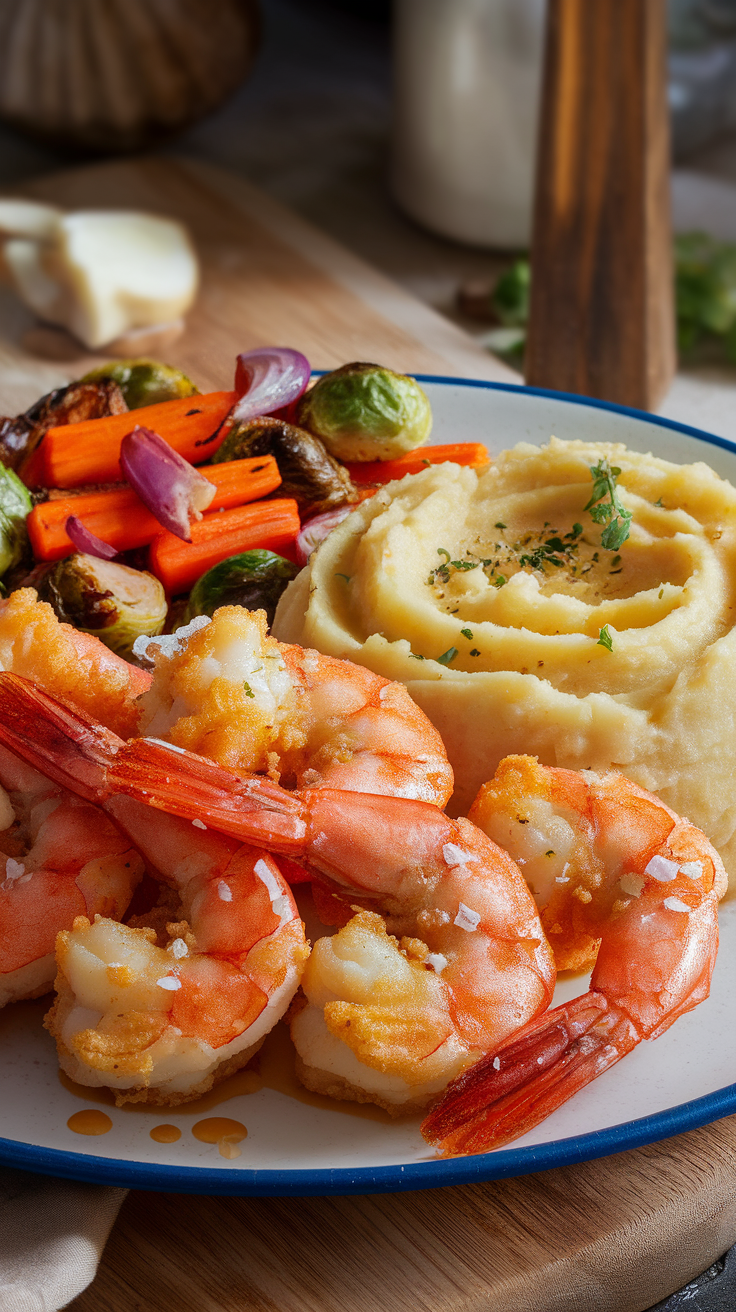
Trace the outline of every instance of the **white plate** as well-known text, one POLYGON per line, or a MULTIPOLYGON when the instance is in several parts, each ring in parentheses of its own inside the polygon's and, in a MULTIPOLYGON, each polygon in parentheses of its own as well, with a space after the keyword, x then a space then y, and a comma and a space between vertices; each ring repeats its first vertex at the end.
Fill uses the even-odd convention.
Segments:
MULTIPOLYGON (((23 1003, 0 1014, 3 1056, 0 1080, 0 1161, 61 1176, 154 1189, 209 1193, 304 1194, 367 1192, 430 1187, 513 1175, 605 1155, 669 1136, 736 1112, 736 1059, 729 1039, 736 988, 736 901, 721 907, 721 946, 709 999, 653 1043, 644 1043, 508 1150, 446 1161, 435 1159, 419 1134, 419 1118, 394 1122, 373 1108, 367 1117, 346 1104, 302 1100, 268 1087, 206 1109, 195 1106, 171 1111, 105 1108, 113 1127, 102 1137, 83 1137, 67 1128, 67 1118, 81 1109, 98 1105, 61 1085, 53 1042, 40 1026, 41 1005, 23 1003), (246 1124, 249 1136, 240 1144, 240 1156, 229 1159, 193 1136, 192 1128, 203 1116, 222 1115, 246 1124), (150 1129, 163 1123, 177 1125, 183 1133, 175 1144, 153 1142, 150 1129)), ((497 384, 426 377, 422 380, 434 407, 436 443, 483 439, 494 452, 522 440, 545 442, 552 433, 559 438, 625 442, 631 448, 682 463, 703 460, 736 484, 736 449, 725 440, 648 415, 574 397, 497 384)), ((585 981, 577 979, 557 987, 555 1003, 583 992, 585 981)))

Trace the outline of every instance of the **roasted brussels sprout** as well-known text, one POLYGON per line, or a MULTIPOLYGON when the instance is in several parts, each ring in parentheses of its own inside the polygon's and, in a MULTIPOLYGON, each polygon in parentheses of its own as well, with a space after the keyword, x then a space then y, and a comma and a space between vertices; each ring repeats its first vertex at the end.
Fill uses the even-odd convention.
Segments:
POLYGON ((128 408, 120 388, 110 379, 94 383, 76 382, 55 390, 39 399, 25 413, 12 418, 0 418, 0 459, 10 468, 20 471, 23 464, 32 454, 49 428, 125 412, 128 408))
POLYGON ((14 472, 0 463, 0 576, 20 561, 26 549, 28 542, 26 526, 26 518, 32 507, 31 498, 27 489, 14 472))
POLYGON ((38 598, 51 604, 59 619, 97 637, 115 652, 130 660, 134 640, 140 636, 156 636, 161 632, 166 618, 167 604, 163 586, 152 574, 83 553, 77 553, 60 561, 49 569, 37 583, 38 598))
POLYGON ((186 375, 179 370, 154 360, 141 359, 114 360, 87 373, 81 382, 96 382, 102 380, 113 380, 120 388, 130 410, 149 405, 198 394, 199 390, 186 375))
POLYGON ((320 378, 311 390, 305 393, 297 406, 297 423, 322 439, 329 451, 340 460, 365 461, 393 459, 423 444, 429 436, 433 424, 428 398, 413 378, 396 373, 379 365, 355 362, 344 366, 320 378))
POLYGON ((239 605, 249 610, 266 610, 269 626, 272 622, 277 603, 286 586, 299 572, 299 567, 273 552, 263 549, 255 549, 223 560, 200 577, 192 589, 183 623, 187 623, 196 616, 202 614, 212 615, 219 606, 239 605))
POLYGON ((356 489, 346 469, 332 457, 321 440, 303 429, 276 418, 261 417, 233 426, 213 458, 212 463, 268 454, 275 458, 283 480, 277 496, 294 497, 301 512, 308 508, 314 513, 321 513, 344 503, 358 501, 356 489))

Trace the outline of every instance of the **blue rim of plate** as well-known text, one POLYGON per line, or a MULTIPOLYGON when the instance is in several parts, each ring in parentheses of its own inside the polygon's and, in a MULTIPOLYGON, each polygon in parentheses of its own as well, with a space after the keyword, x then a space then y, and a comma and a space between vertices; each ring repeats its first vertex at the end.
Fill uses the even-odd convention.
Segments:
MULTIPOLYGON (((656 1142, 710 1123, 736 1112, 736 1083, 649 1116, 581 1135, 523 1148, 500 1149, 490 1153, 418 1163, 374 1167, 285 1170, 248 1170, 240 1168, 181 1167, 92 1156, 0 1138, 0 1163, 39 1173, 89 1182, 155 1191, 238 1196, 322 1196, 406 1191, 474 1183, 522 1175, 603 1157, 656 1142)), ((518 385, 440 375, 416 374, 419 382, 470 387, 535 396, 613 412, 684 434, 736 453, 736 442, 641 410, 574 394, 518 385)))

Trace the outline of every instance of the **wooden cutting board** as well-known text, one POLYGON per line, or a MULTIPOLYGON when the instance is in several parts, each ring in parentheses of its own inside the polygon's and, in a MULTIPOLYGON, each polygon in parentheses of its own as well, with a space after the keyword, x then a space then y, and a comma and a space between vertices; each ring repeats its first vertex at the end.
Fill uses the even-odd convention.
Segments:
MULTIPOLYGON (((437 1312, 642 1312, 702 1271, 736 1240, 736 1117, 662 1143, 594 1162, 482 1185, 390 1195, 301 1199, 241 1199, 130 1193, 92 1286, 72 1304, 75 1312, 262 1312, 386 1312, 399 1306, 437 1312)), ((178 216, 190 225, 203 261, 203 287, 185 334, 166 354, 204 389, 229 385, 235 352, 268 342, 298 347, 320 368, 357 358, 375 359, 403 370, 516 380, 515 375, 440 316, 244 181, 202 165, 151 159, 68 171, 24 186, 21 193, 69 206, 137 206, 178 216)), ((20 343, 31 321, 5 288, 0 291, 0 412, 13 413, 51 387, 79 374, 88 357, 64 365, 38 361, 20 343)))

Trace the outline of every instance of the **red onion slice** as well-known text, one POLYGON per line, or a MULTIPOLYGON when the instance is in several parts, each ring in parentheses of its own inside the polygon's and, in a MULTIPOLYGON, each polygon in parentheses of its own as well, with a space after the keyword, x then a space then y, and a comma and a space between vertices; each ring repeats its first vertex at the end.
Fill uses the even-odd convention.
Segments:
POLYGON ((190 519, 201 519, 201 512, 208 507, 215 495, 215 485, 207 479, 151 429, 138 425, 122 440, 120 462, 123 474, 142 501, 162 525, 184 541, 191 542, 190 519))
POLYGON ((86 528, 79 518, 75 516, 69 516, 66 521, 65 530, 77 551, 103 559, 111 560, 118 554, 117 549, 104 542, 86 528))
POLYGON ((238 354, 236 365, 235 388, 240 397, 231 413, 232 421, 246 421, 257 416, 268 415, 293 403, 305 392, 311 373, 309 362, 303 354, 290 348, 270 347, 238 354))
POLYGON ((295 542, 296 563, 301 566, 306 565, 312 553, 329 534, 333 528, 348 516, 355 507, 351 505, 347 505, 314 517, 304 523, 295 542))

